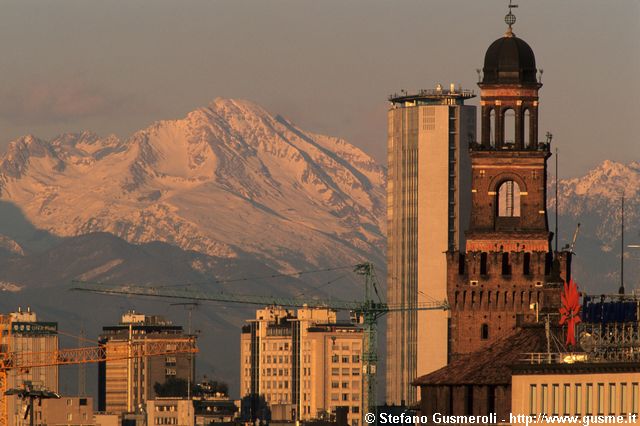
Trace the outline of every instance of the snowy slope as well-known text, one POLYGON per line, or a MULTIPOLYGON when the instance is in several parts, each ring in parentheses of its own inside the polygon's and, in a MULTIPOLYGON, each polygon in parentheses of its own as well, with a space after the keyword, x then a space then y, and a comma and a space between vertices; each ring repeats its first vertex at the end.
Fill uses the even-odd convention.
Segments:
MULTIPOLYGON (((620 281, 620 266, 621 196, 625 194, 625 224, 626 244, 640 244, 640 162, 634 161, 627 164, 606 160, 583 176, 559 181, 560 211, 560 245, 570 242, 577 223, 582 223, 576 246, 577 255, 574 263, 578 277, 583 280, 588 289, 599 292, 616 291, 620 281)), ((640 250, 627 248, 625 256, 625 285, 630 290, 636 288, 640 291, 640 250)), ((555 210, 554 189, 555 182, 551 182, 550 199, 551 210, 555 210)))
POLYGON ((271 115, 257 105, 247 101, 217 99, 207 107, 195 110, 182 120, 160 121, 122 141, 113 136, 102 138, 90 133, 66 134, 47 141, 28 135, 13 142, 0 162, 0 199, 18 206, 33 225, 56 236, 66 237, 95 232, 108 232, 133 243, 160 241, 215 257, 236 258, 239 252, 250 254, 268 266, 282 271, 349 264, 368 259, 383 265, 385 211, 384 196, 385 170, 362 151, 342 140, 304 131, 281 117, 271 115))

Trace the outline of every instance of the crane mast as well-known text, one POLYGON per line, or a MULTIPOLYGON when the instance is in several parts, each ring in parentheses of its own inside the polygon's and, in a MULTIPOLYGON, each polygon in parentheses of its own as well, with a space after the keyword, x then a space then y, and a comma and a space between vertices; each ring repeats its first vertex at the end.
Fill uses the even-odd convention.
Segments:
POLYGON ((325 308, 350 312, 351 319, 363 326, 364 341, 363 348, 363 390, 367 397, 363 399, 362 413, 374 413, 376 409, 377 339, 377 323, 380 317, 390 312, 429 310, 449 310, 449 305, 447 301, 438 301, 422 302, 410 307, 403 305, 390 305, 383 301, 378 290, 377 281, 373 264, 369 263, 356 264, 354 272, 364 278, 364 296, 362 301, 348 301, 336 299, 298 298, 244 294, 235 294, 226 292, 205 290, 181 287, 156 287, 136 285, 122 285, 116 286, 103 283, 80 281, 75 281, 72 290, 116 295, 143 296, 180 299, 194 301, 210 301, 267 306, 275 306, 297 308, 325 308))

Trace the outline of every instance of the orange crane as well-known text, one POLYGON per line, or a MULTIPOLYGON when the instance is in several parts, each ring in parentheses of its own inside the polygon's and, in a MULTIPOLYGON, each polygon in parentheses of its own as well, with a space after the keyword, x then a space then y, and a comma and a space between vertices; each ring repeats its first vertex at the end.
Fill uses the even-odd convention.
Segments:
POLYGON ((65 349, 43 352, 11 352, 11 317, 7 315, 0 315, 0 426, 8 426, 8 409, 6 396, 8 372, 12 370, 27 371, 31 368, 51 366, 105 362, 146 357, 151 356, 170 355, 184 353, 198 353, 193 337, 188 337, 177 339, 155 339, 147 341, 140 341, 130 342, 125 350, 107 351, 107 346, 99 346, 65 349))

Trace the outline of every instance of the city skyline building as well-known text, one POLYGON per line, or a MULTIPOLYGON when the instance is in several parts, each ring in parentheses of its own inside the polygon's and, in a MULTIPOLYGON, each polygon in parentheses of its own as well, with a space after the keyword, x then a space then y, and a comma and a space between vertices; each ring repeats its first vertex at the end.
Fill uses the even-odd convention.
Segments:
POLYGON ((144 411, 147 401, 156 397, 155 384, 163 385, 170 379, 181 379, 194 384, 195 372, 194 354, 182 353, 163 356, 148 356, 140 358, 127 358, 122 356, 130 350, 132 344, 156 343, 158 342, 166 344, 167 349, 175 348, 176 343, 191 342, 195 347, 195 339, 183 331, 183 326, 175 325, 161 316, 141 314, 131 311, 121 316, 120 324, 113 326, 105 326, 99 338, 99 345, 106 347, 106 358, 111 356, 124 358, 98 363, 98 411, 113 413, 131 413, 144 411))
MULTIPOLYGON (((58 330, 58 322, 47 322, 39 321, 36 312, 32 311, 29 307, 25 310, 19 307, 16 311, 9 314, 9 322, 3 325, 1 329, 3 346, 0 350, 21 353, 36 353, 57 351, 59 347, 58 330)), ((21 369, 10 369, 7 374, 7 389, 22 389, 25 383, 29 383, 39 389, 45 389, 52 392, 59 392, 59 373, 58 366, 33 367, 27 370, 21 369)), ((24 404, 17 395, 5 395, 6 400, 8 417, 8 426, 21 426, 29 424, 29 420, 24 418, 24 404)))
POLYGON ((365 399, 362 376, 364 338, 362 329, 350 323, 338 322, 335 311, 323 308, 301 308, 295 312, 279 307, 269 307, 256 311, 256 318, 243 327, 241 338, 241 394, 244 402, 247 396, 255 402, 262 398, 269 408, 273 419, 291 421, 320 419, 336 413, 337 407, 347 406, 349 425, 362 426, 362 406, 365 399))
POLYGON ((474 93, 451 85, 448 89, 438 85, 434 90, 423 90, 414 95, 405 94, 390 97, 391 106, 388 112, 387 261, 387 300, 391 305, 406 307, 406 311, 389 313, 387 327, 386 403, 398 405, 411 405, 417 401, 416 390, 410 383, 417 377, 446 365, 448 358, 447 311, 412 311, 420 302, 441 301, 447 299, 447 262, 445 252, 463 247, 465 239, 464 231, 469 222, 470 163, 468 147, 475 140, 476 126, 476 106, 465 105, 465 101, 474 97, 474 93))

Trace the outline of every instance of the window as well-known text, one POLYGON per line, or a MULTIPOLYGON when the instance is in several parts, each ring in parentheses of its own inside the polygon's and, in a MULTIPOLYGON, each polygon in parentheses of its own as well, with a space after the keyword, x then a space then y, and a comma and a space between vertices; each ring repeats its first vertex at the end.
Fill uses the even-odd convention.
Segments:
POLYGON ((342 396, 342 401, 348 401, 349 399, 349 394, 345 393, 343 393, 342 396))
POLYGON ((339 389, 339 382, 335 381, 334 380, 331 384, 331 388, 337 389, 338 387, 339 389))
POLYGON ((487 275, 487 259, 488 255, 486 252, 482 252, 480 256, 480 274, 483 275, 487 275))
POLYGON ((497 196, 498 216, 503 217, 520 217, 520 189, 517 183, 509 180, 502 183, 499 187, 497 196))
POLYGON ((609 383, 609 388, 608 409, 608 414, 614 414, 616 409, 616 384, 614 383, 609 383))
POLYGON ((544 384, 541 387, 540 408, 540 413, 545 414, 547 413, 548 393, 548 385, 544 384))
POLYGON ((354 413, 356 414, 359 413, 359 406, 353 406, 351 410, 353 414, 354 413))
POLYGON ((342 382, 342 388, 344 389, 348 389, 349 387, 349 382, 342 382))
POLYGON ((575 391, 574 389, 575 395, 574 414, 579 415, 581 414, 582 410, 582 385, 580 384, 576 384, 575 387, 575 391))
POLYGON ((503 253, 502 256, 502 275, 511 275, 511 267, 509 259, 509 253, 503 253))
POLYGON ((604 396, 604 384, 600 382, 597 386, 597 400, 598 414, 603 416, 604 412, 605 403, 604 396))
POLYGON ((586 398, 585 396, 586 404, 586 409, 585 411, 587 415, 589 415, 593 414, 593 385, 591 384, 587 384, 586 387, 586 398))
POLYGON ((536 415, 537 413, 537 386, 535 385, 530 385, 529 398, 529 414, 532 415, 536 415))
POLYGON ((349 357, 348 355, 346 356, 342 356, 342 362, 345 363, 349 363, 349 357))
POLYGON ((516 132, 515 111, 510 108, 504 111, 502 115, 503 119, 504 144, 508 146, 514 146, 516 137, 516 132))
POLYGON ((625 383, 621 383, 620 386, 620 403, 619 414, 624 416, 627 412, 627 384, 625 383))
POLYGON ((352 368, 352 375, 355 376, 359 376, 360 374, 360 369, 358 368, 352 368))
POLYGON ((631 413, 634 414, 638 414, 638 383, 632 383, 632 390, 631 405, 632 403, 631 409, 631 413))
POLYGON ((332 355, 332 362, 335 363, 339 362, 339 356, 337 354, 333 354, 335 355, 332 355))
POLYGON ((485 323, 481 325, 481 339, 483 340, 487 340, 489 337, 489 328, 488 324, 485 323))
POLYGON ((559 385, 557 384, 553 384, 552 387, 552 394, 551 398, 552 406, 552 414, 554 415, 558 415, 559 411, 559 385))
POLYGON ((73 420, 73 416, 72 413, 67 413, 67 421, 71 421, 73 420))
POLYGON ((496 126, 495 122, 496 122, 495 118, 496 114, 494 109, 491 109, 489 116, 489 131, 490 133, 489 138, 490 146, 495 147, 495 132, 496 126))
POLYGON ((338 368, 332 368, 332 375, 335 376, 339 375, 340 369, 338 368))
POLYGON ((531 115, 529 110, 528 108, 524 110, 523 129, 523 145, 525 148, 529 148, 531 144, 530 134, 531 136, 530 127, 530 115, 531 115))
POLYGON ((527 252, 528 253, 524 253, 523 262, 523 274, 526 275, 531 275, 530 265, 531 261, 531 253, 527 252))
POLYGON ((570 385, 568 384, 564 384, 563 389, 563 415, 569 415, 570 413, 570 404, 571 400, 570 395, 570 385))
POLYGON ((359 363, 360 361, 360 355, 352 355, 352 363, 359 363))

